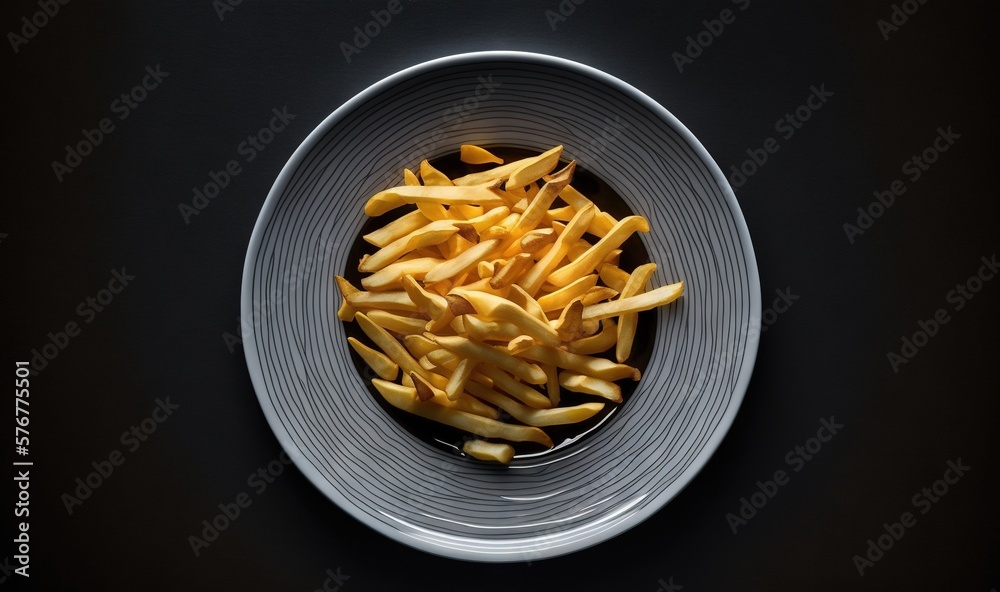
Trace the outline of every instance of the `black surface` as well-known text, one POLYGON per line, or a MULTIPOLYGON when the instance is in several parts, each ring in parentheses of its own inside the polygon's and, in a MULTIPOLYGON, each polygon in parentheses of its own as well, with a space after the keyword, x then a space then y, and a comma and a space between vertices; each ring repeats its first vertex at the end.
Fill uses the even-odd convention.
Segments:
MULTIPOLYGON (((7 114, 2 143, 10 187, 0 207, 0 254, 5 280, 3 351, 9 373, 72 320, 82 329, 31 383, 30 580, 10 573, 16 562, 5 562, 0 586, 56 590, 316 590, 339 567, 345 590, 657 590, 671 584, 687 590, 991 590, 1000 586, 996 442, 999 279, 987 282, 971 301, 948 295, 997 252, 995 3, 925 1, 904 23, 885 40, 876 22, 893 14, 892 2, 583 2, 553 29, 544 11, 559 11, 559 2, 408 3, 349 64, 339 48, 387 2, 242 3, 220 21, 210 0, 191 3, 68 3, 24 45, 4 48, 7 114), (685 122, 727 173, 772 136, 780 148, 736 191, 756 248, 765 311, 783 289, 797 298, 763 333, 754 377, 733 428, 705 470, 662 511, 624 535, 571 556, 532 563, 481 565, 433 557, 392 542, 345 515, 291 467, 268 484, 247 478, 281 453, 255 401, 237 334, 242 263, 254 221, 272 181, 299 142, 333 109, 382 77, 430 58, 482 49, 520 49, 557 55, 592 65, 637 86, 685 122), (115 129, 59 183, 50 164, 107 116, 115 129), (233 158, 242 171, 187 225, 177 208, 233 158), (187 538, 245 491, 252 503, 196 558, 187 538), (917 522, 861 577, 852 558, 909 510, 917 522), (907 190, 851 244, 843 227, 897 178, 907 190), (734 536, 726 518, 780 469, 789 481, 734 536), (116 449, 125 461, 70 515, 62 497, 116 449), (941 308, 949 321, 896 373, 886 358, 941 308), (285 105, 296 118, 250 163, 237 147, 285 105), (736 19, 680 73, 672 58, 727 7, 736 19), (901 167, 949 126, 961 137, 914 182, 901 167), (111 103, 157 65, 169 75, 122 121, 111 103), (180 407, 133 451, 120 436, 166 398, 180 407), (774 124, 822 85, 833 95, 789 138, 774 124), (807 463, 786 459, 831 417, 844 426, 807 463), (971 468, 933 505, 914 498, 958 459, 971 468), (82 308, 123 267, 136 278, 93 318, 82 308)), ((3 7, 5 31, 17 32, 39 5, 18 0, 3 7)), ((10 541, 0 558, 16 554, 10 541)))

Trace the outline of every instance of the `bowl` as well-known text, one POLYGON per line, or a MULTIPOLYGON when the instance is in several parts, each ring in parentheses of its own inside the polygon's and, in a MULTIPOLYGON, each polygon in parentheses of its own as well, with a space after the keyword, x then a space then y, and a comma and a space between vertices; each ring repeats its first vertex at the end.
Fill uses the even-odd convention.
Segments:
POLYGON ((731 187, 704 147, 673 115, 637 89, 606 73, 566 59, 522 52, 495 51, 462 54, 429 61, 396 73, 366 89, 329 115, 294 152, 271 188, 253 231, 245 263, 241 299, 245 356, 259 404, 279 441, 306 477, 344 511, 382 534, 423 551, 454 558, 488 562, 531 561, 570 553, 616 536, 651 516, 680 492, 706 464, 734 420, 751 375, 758 345, 760 312, 759 280, 749 233, 731 187), (547 454, 518 456, 506 467, 466 459, 405 429, 372 394, 368 382, 373 375, 356 366, 336 312, 341 300, 332 278, 358 263, 348 257, 366 220, 362 206, 372 194, 401 182, 401 169, 450 154, 466 143, 540 152, 555 145, 616 192, 629 210, 648 218, 652 231, 639 237, 650 259, 658 264, 650 287, 685 281, 685 296, 647 317, 651 331, 644 374, 627 400, 591 432, 547 454))

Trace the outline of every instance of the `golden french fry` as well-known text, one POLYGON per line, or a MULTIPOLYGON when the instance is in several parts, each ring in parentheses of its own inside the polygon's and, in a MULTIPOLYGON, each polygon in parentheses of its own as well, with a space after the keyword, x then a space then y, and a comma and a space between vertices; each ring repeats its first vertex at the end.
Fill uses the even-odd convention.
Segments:
POLYGON ((430 401, 434 398, 435 392, 429 382, 415 372, 410 372, 409 376, 414 385, 417 398, 422 402, 430 401))
POLYGON ((508 444, 502 443, 495 443, 477 439, 464 442, 463 447, 463 451, 467 454, 479 460, 498 462, 504 464, 508 464, 512 459, 514 455, 514 448, 508 444))
POLYGON ((564 147, 560 145, 538 156, 514 161, 482 172, 469 174, 452 180, 455 185, 462 186, 473 186, 507 180, 511 174, 517 170, 534 164, 538 167, 544 168, 551 161, 551 167, 547 170, 552 170, 556 165, 564 147), (544 161, 545 165, 538 165, 539 161, 544 161))
POLYGON ((476 310, 466 299, 456 294, 448 294, 444 296, 448 303, 451 313, 456 316, 462 315, 475 314, 476 310))
POLYGON ((337 313, 338 319, 345 322, 350 322, 354 320, 357 309, 348 303, 346 298, 342 296, 342 301, 337 313))
POLYGON ((536 342, 532 337, 525 335, 520 335, 514 338, 509 341, 506 347, 509 352, 514 355, 533 346, 536 342))
POLYGON ((511 287, 511 291, 508 295, 508 299, 515 304, 520 307, 533 316, 543 322, 547 320, 545 312, 531 294, 530 296, 521 286, 514 284, 511 287))
POLYGON ((440 319, 449 309, 447 301, 443 296, 429 292, 412 276, 404 276, 402 280, 403 287, 406 293, 417 308, 428 315, 433 319, 440 319))
POLYGON ((483 375, 494 381, 492 386, 505 392, 530 407, 542 409, 551 407, 552 403, 548 397, 504 371, 482 363, 479 368, 483 375))
POLYGON ((617 296, 619 292, 611 288, 600 286, 589 289, 581 298, 581 301, 585 306, 604 301, 617 296))
POLYGON ((544 363, 552 364, 561 368, 603 380, 612 381, 627 378, 634 380, 639 380, 641 376, 637 368, 612 362, 603 358, 598 358, 571 353, 567 351, 542 345, 537 345, 519 353, 519 358, 544 363))
POLYGON ((563 308, 575 299, 585 294, 591 289, 595 287, 598 279, 597 274, 590 274, 575 280, 569 284, 537 299, 538 303, 545 312, 557 311, 563 308))
POLYGON ((546 320, 540 319, 520 306, 504 298, 484 292, 462 289, 455 292, 470 302, 480 316, 486 319, 511 322, 519 327, 522 333, 533 336, 544 344, 559 345, 560 341, 557 332, 549 326, 546 320))
POLYGON ((482 232, 480 236, 481 240, 495 239, 504 240, 510 235, 510 231, 506 228, 502 226, 491 226, 482 232))
POLYGON ((354 287, 344 278, 340 276, 334 276, 342 295, 350 305, 356 309, 376 308, 386 310, 397 310, 411 312, 415 312, 419 310, 406 292, 375 292, 361 291, 354 287))
POLYGON ((562 146, 558 146, 533 159, 511 172, 507 180, 507 186, 514 187, 523 187, 541 178, 555 169, 562 151, 562 146))
POLYGON ((591 336, 578 339, 568 344, 568 350, 572 353, 583 355, 592 355, 606 351, 616 344, 617 334, 617 328, 613 318, 608 318, 601 321, 602 325, 601 331, 591 336))
POLYGON ((575 169, 575 161, 573 161, 556 174, 539 191, 533 200, 528 203, 521 216, 510 230, 510 236, 505 242, 502 248, 504 256, 511 256, 516 253, 513 248, 518 240, 527 232, 536 228, 543 219, 548 208, 556 198, 560 190, 569 182, 575 169))
POLYGON ((465 187, 447 186, 405 186, 395 187, 379 192, 369 199, 365 206, 365 214, 372 217, 381 215, 396 208, 408 203, 437 203, 443 205, 463 204, 468 205, 481 205, 489 207, 506 205, 502 196, 489 185, 474 185, 465 187))
POLYGON ((503 160, 485 149, 475 145, 460 145, 460 160, 465 163, 472 164, 484 164, 488 163, 503 164, 503 160))
POLYGON ((384 328, 402 335, 421 335, 425 331, 426 321, 420 318, 406 317, 391 313, 387 311, 374 309, 367 312, 367 316, 374 322, 384 328))
POLYGON ((517 279, 532 262, 531 254, 526 253, 519 253, 507 261, 492 277, 489 285, 495 289, 500 289, 504 287, 509 286, 517 279))
POLYGON ((484 320, 475 315, 466 315, 465 322, 466 333, 475 340, 480 342, 489 341, 508 341, 517 337, 523 334, 520 328, 513 323, 505 321, 492 321, 484 320))
MULTIPOLYGON (((625 313, 619 316, 617 335, 616 358, 618 362, 623 363, 630 355, 638 323, 638 313, 625 313)), ((635 268, 621 293, 621 298, 628 298, 644 292, 645 287, 656 268, 656 263, 649 263, 635 268)))
POLYGON ((559 405, 561 398, 560 386, 558 379, 558 369, 553 364, 539 364, 547 376, 546 390, 552 407, 555 407, 559 405))
POLYGON ((457 400, 465 388, 471 376, 476 365, 476 361, 470 358, 466 358, 459 361, 450 378, 446 386, 445 391, 448 398, 452 400, 457 400))
POLYGON ((453 184, 449 178, 437 169, 435 168, 425 159, 420 162, 420 177, 424 185, 435 186, 451 186, 453 184))
POLYGON ((519 358, 511 356, 504 351, 495 347, 474 342, 459 336, 438 336, 425 332, 425 337, 461 356, 474 358, 478 361, 494 365, 499 369, 507 371, 530 384, 542 384, 546 382, 547 378, 543 371, 535 364, 530 364, 519 358))
POLYGON ((547 245, 554 243, 558 236, 557 232, 552 228, 544 228, 529 231, 522 236, 519 243, 521 251, 525 253, 534 253, 540 250, 547 245))
POLYGON ((431 352, 439 349, 439 346, 425 337, 422 335, 408 335, 404 337, 404 343, 405 347, 414 358, 418 359, 421 357, 426 356, 431 352))
POLYGON ((443 220, 452 220, 445 207, 437 203, 417 203, 416 205, 418 210, 427 218, 432 221, 443 220))
POLYGON ((493 262, 484 261, 480 261, 477 265, 476 271, 479 277, 484 279, 492 277, 494 273, 495 269, 493 262))
POLYGON ((582 327, 583 321, 582 316, 584 305, 580 299, 576 299, 564 308, 558 319, 553 325, 562 341, 572 341, 581 337, 583 329, 582 327))
POLYGON ((600 279, 609 287, 620 292, 623 290, 630 276, 630 274, 615 265, 605 264, 599 268, 600 279))
POLYGON ((543 283, 549 280, 553 270, 566 255, 570 246, 583 235, 592 219, 595 209, 592 205, 580 210, 561 233, 548 253, 538 261, 517 282, 529 295, 534 295, 543 283))
POLYGON ((424 282, 439 282, 456 276, 476 266, 479 261, 486 257, 500 245, 500 239, 490 239, 470 247, 450 260, 442 262, 427 272, 424 278, 424 282))
POLYGON ((358 267, 359 271, 366 272, 375 272, 400 258, 401 256, 418 248, 442 243, 459 230, 450 220, 436 220, 395 240, 362 261, 358 267))
POLYGON ((385 380, 395 380, 399 372, 399 366, 384 354, 371 348, 352 337, 348 337, 348 342, 359 355, 378 376, 385 380))
POLYGON ((679 282, 648 291, 638 295, 608 302, 604 302, 585 307, 583 314, 584 319, 600 320, 612 316, 643 311, 667 304, 675 300, 683 294, 684 282, 679 282))
POLYGON ((410 259, 397 261, 384 267, 380 270, 361 279, 362 287, 368 290, 384 290, 401 287, 402 277, 409 274, 416 279, 421 279, 432 269, 443 262, 440 258, 418 257, 410 259))
POLYGON ((362 237, 365 241, 378 247, 384 247, 396 240, 408 234, 413 231, 423 227, 430 221, 419 210, 415 210, 406 214, 377 230, 365 235, 362 237))
POLYGON ((373 384, 389 404, 404 411, 484 437, 501 439, 515 442, 528 441, 551 447, 552 442, 545 432, 536 427, 513 425, 450 408, 422 403, 416 400, 416 390, 379 379, 372 379, 373 384))
POLYGON ((570 407, 556 407, 545 409, 537 409, 526 406, 503 394, 482 385, 471 383, 467 387, 468 392, 478 398, 505 411, 520 422, 528 425, 541 427, 577 423, 590 418, 605 407, 603 403, 587 403, 570 407))
POLYGON ((407 168, 404 168, 404 185, 410 186, 414 186, 421 185, 416 175, 412 171, 407 168))
POLYGON ((559 378, 559 382, 561 386, 569 390, 599 396, 617 403, 622 402, 621 388, 613 382, 601 379, 567 370, 560 373, 559 378))
POLYGON ((595 270, 603 258, 611 251, 618 248, 625 240, 635 232, 649 232, 649 225, 647 220, 641 216, 630 216, 623 219, 597 243, 579 258, 551 274, 546 280, 555 285, 563 286, 569 283, 574 279, 595 270))

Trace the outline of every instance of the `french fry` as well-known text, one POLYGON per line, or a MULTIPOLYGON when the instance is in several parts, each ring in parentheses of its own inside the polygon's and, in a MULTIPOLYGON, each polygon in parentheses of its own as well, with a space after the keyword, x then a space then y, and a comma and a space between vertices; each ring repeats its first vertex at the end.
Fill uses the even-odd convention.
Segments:
POLYGON ((459 361, 446 386, 445 391, 448 398, 452 400, 457 400, 461 394, 470 378, 477 363, 472 359, 466 358, 459 361))
POLYGON ((517 282, 528 294, 533 295, 537 292, 542 283, 550 279, 550 275, 559 263, 566 255, 570 246, 583 235, 592 219, 595 209, 592 205, 577 212, 577 213, 559 236, 548 253, 538 261, 517 282))
POLYGON ((549 276, 547 281, 558 286, 563 286, 569 283, 575 278, 591 272, 596 269, 601 260, 611 251, 618 248, 625 240, 635 232, 649 232, 649 222, 641 216, 630 216, 623 219, 597 243, 584 254, 573 262, 561 268, 549 276))
MULTIPOLYGON (((616 358, 619 363, 624 363, 630 355, 637 327, 638 313, 623 313, 619 317, 617 335, 616 358)), ((635 268, 621 293, 621 298, 628 298, 644 292, 645 287, 656 268, 656 263, 649 263, 635 268)))
POLYGON ((630 274, 615 265, 605 264, 599 268, 599 275, 601 280, 609 287, 620 292, 623 290, 630 276, 630 274))
POLYGON ((511 445, 503 443, 495 443, 477 439, 475 440, 469 440, 463 443, 463 451, 467 454, 479 460, 498 462, 502 464, 508 464, 512 459, 514 455, 514 449, 511 445))
POLYGON ((679 282, 648 291, 635 296, 592 305, 584 308, 583 315, 584 320, 600 320, 612 316, 619 316, 623 314, 639 312, 668 304, 683 295, 684 282, 679 282))
POLYGON ((641 375, 637 368, 612 362, 603 358, 598 358, 571 353, 563 350, 542 345, 536 345, 518 354, 520 358, 553 365, 582 374, 608 381, 613 381, 628 378, 638 381, 641 375))
POLYGON ((424 277, 424 282, 439 282, 456 276, 476 266, 478 262, 498 247, 500 243, 500 239, 492 239, 481 242, 467 249, 460 254, 449 260, 441 263, 429 270, 424 277))
POLYGON ((401 335, 420 335, 425 331, 426 321, 422 319, 413 317, 405 317, 382 310, 375 309, 367 312, 367 316, 374 322, 380 326, 388 330, 393 331, 401 335))
POLYGON ((400 217, 379 229, 361 237, 367 242, 377 247, 383 247, 415 230, 424 227, 430 220, 425 217, 419 210, 415 210, 400 217))
POLYGON ((511 301, 501 297, 483 292, 462 289, 456 292, 472 304, 480 316, 486 319, 509 322, 515 324, 521 329, 521 333, 528 334, 542 342, 551 345, 559 345, 560 341, 557 332, 548 325, 547 321, 542 320, 511 301))
POLYGON ((622 402, 621 387, 614 381, 640 378, 640 370, 625 363, 634 347, 638 312, 671 302, 683 293, 683 282, 643 292, 656 264, 641 265, 631 272, 620 267, 623 243, 635 232, 649 232, 649 224, 641 215, 618 219, 599 208, 571 184, 576 162, 559 167, 562 146, 507 164, 488 151, 472 144, 461 146, 461 159, 471 164, 499 164, 487 170, 451 179, 424 159, 418 174, 404 168, 403 185, 375 193, 364 206, 368 216, 378 216, 402 207, 402 216, 363 237, 376 250, 363 254, 357 268, 364 273, 360 290, 338 275, 335 279, 342 297, 337 317, 345 322, 356 321, 376 348, 350 337, 350 346, 381 376, 372 383, 390 405, 473 434, 462 446, 468 456, 508 464, 516 451, 511 445, 480 438, 553 444, 541 427, 584 421, 602 410, 607 402, 560 406, 563 389, 622 402), (502 412, 525 426, 496 421, 502 412), (617 363, 594 354, 605 354, 614 347, 617 363), (598 238, 592 244, 585 233, 598 238))
POLYGON ((417 279, 422 279, 432 269, 443 262, 441 259, 428 257, 419 257, 400 261, 388 265, 376 272, 361 279, 361 286, 368 290, 386 290, 392 288, 400 288, 402 284, 401 280, 402 276, 410 275, 417 279))
POLYGON ((591 355, 607 351, 616 344, 617 334, 617 327, 612 317, 601 321, 602 325, 601 331, 588 337, 578 339, 567 344, 569 352, 581 355, 591 355))
POLYGON ((538 303, 544 312, 557 311, 563 308, 575 299, 583 295, 596 286, 598 278, 597 274, 590 274, 585 276, 581 277, 567 285, 537 299, 538 303))
POLYGON ((396 208, 408 203, 435 203, 443 205, 455 205, 455 204, 492 206, 507 205, 501 194, 488 185, 474 185, 467 187, 445 186, 404 186, 387 189, 378 193, 369 199, 365 206, 365 214, 372 217, 381 215, 396 208))
POLYGON ((372 383, 389 404, 404 411, 484 437, 501 439, 516 442, 526 441, 533 442, 549 447, 553 445, 551 440, 544 431, 536 427, 512 425, 454 409, 422 403, 417 400, 415 389, 405 387, 380 379, 372 379, 372 383))
POLYGON ((544 228, 529 231, 522 236, 519 243, 521 251, 525 253, 534 253, 540 250, 547 245, 554 243, 558 236, 554 228, 544 228))
POLYGON ((599 396, 617 403, 622 402, 621 388, 613 382, 593 377, 588 375, 567 370, 559 373, 559 381, 560 385, 568 390, 599 396))
MULTIPOLYGON (((495 182, 507 180, 514 171, 534 165, 538 168, 546 168, 551 162, 551 167, 547 170, 552 170, 556 165, 562 152, 563 147, 560 145, 537 156, 515 161, 478 173, 474 173, 453 179, 453 183, 458 186, 475 186, 495 182)), ((509 185, 516 186, 514 183, 509 185)))
POLYGON ((510 355, 495 347, 470 341, 466 338, 458 336, 448 337, 425 333, 425 337, 461 356, 473 358, 486 364, 490 364, 500 369, 508 372, 530 384, 544 384, 547 378, 543 371, 535 364, 530 364, 519 358, 510 355))
POLYGON ((359 271, 366 272, 375 272, 400 258, 402 256, 418 248, 442 243, 459 230, 450 220, 436 220, 397 239, 374 253, 359 264, 359 271))
POLYGON ((503 164, 503 159, 499 158, 483 148, 475 145, 460 145, 460 160, 465 163, 472 164, 486 164, 488 163, 503 164))
POLYGON ((391 381, 395 380, 399 372, 399 366, 384 354, 371 348, 352 337, 348 337, 348 341, 351 346, 376 374, 382 379, 391 381))
POLYGON ((346 279, 340 276, 334 276, 342 295, 350 305, 356 309, 369 309, 374 308, 386 310, 394 310, 410 312, 415 312, 419 310, 406 292, 377 292, 361 291, 352 286, 346 279))
POLYGON ((424 185, 437 186, 452 186, 453 184, 449 178, 437 169, 435 168, 425 159, 420 162, 420 177, 424 185))
POLYGON ((469 393, 478 398, 505 411, 519 421, 528 425, 541 427, 576 423, 590 418, 605 407, 603 403, 587 403, 571 407, 555 407, 547 409, 535 409, 522 404, 509 397, 482 385, 471 383, 467 389, 469 393))
POLYGON ((522 275, 525 270, 532 262, 531 254, 526 253, 519 253, 511 258, 491 277, 490 286, 495 289, 500 289, 509 286, 518 278, 522 275))

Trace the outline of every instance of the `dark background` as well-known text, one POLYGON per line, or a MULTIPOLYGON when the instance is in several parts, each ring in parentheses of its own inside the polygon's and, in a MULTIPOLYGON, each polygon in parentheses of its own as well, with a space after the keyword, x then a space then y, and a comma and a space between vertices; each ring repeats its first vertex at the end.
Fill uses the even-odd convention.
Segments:
MULTIPOLYGON (((927 1, 885 40, 876 22, 892 14, 892 2, 737 2, 568 2, 554 29, 544 11, 560 11, 558 1, 449 3, 412 0, 348 64, 340 48, 388 2, 244 2, 219 18, 211 0, 182 3, 74 2, 65 5, 23 45, 3 47, 6 113, 2 142, 6 177, 13 180, 0 206, 0 258, 4 280, 3 364, 29 359, 72 321, 82 328, 31 382, 31 451, 31 477, 31 582, 37 590, 315 590, 339 567, 344 590, 667 590, 902 590, 991 590, 1000 586, 996 448, 999 279, 985 284, 959 311, 946 295, 998 251, 998 208, 995 183, 997 122, 996 3, 927 1), (734 427, 703 472, 663 510, 624 535, 564 558, 506 565, 470 564, 431 556, 390 541, 351 519, 290 467, 259 493, 246 479, 281 453, 254 396, 237 336, 242 265, 254 221, 277 172, 310 130, 347 99, 394 71, 438 56, 485 49, 518 49, 566 57, 611 73, 652 96, 691 129, 727 174, 772 136, 781 147, 736 191, 756 248, 765 312, 782 289, 797 297, 786 311, 766 318, 754 375, 734 427), (242 172, 187 225, 177 209, 232 158, 243 162, 242 172), (187 539, 245 491, 253 503, 196 558, 187 539), (852 558, 909 510, 917 522, 861 577, 852 558), (116 128, 59 183, 51 165, 107 116, 116 128), (780 469, 791 478, 734 536, 726 518, 780 469), (236 147, 284 106, 296 118, 248 164, 236 147), (897 178, 908 189, 851 243, 843 228, 897 178), (950 317, 911 360, 894 370, 886 357, 943 307, 950 317), (900 167, 950 125, 960 138, 915 182, 900 167), (728 7, 736 19, 680 73, 673 57, 728 7), (64 497, 116 449, 124 463, 68 514, 64 497), (775 131, 775 122, 804 103, 814 85, 834 94, 787 140, 775 131), (169 75, 122 121, 111 104, 158 64, 169 75), (959 459, 971 469, 922 515, 911 499, 959 459), (784 458, 832 416, 844 427, 796 472, 784 458), (178 408, 133 452, 120 438, 168 397, 178 408), (86 319, 77 310, 123 268, 136 278, 100 312, 86 319)), ((39 4, 20 0, 3 3, 3 31, 18 34, 39 4)), ((7 542, 0 589, 23 586, 7 542)))

